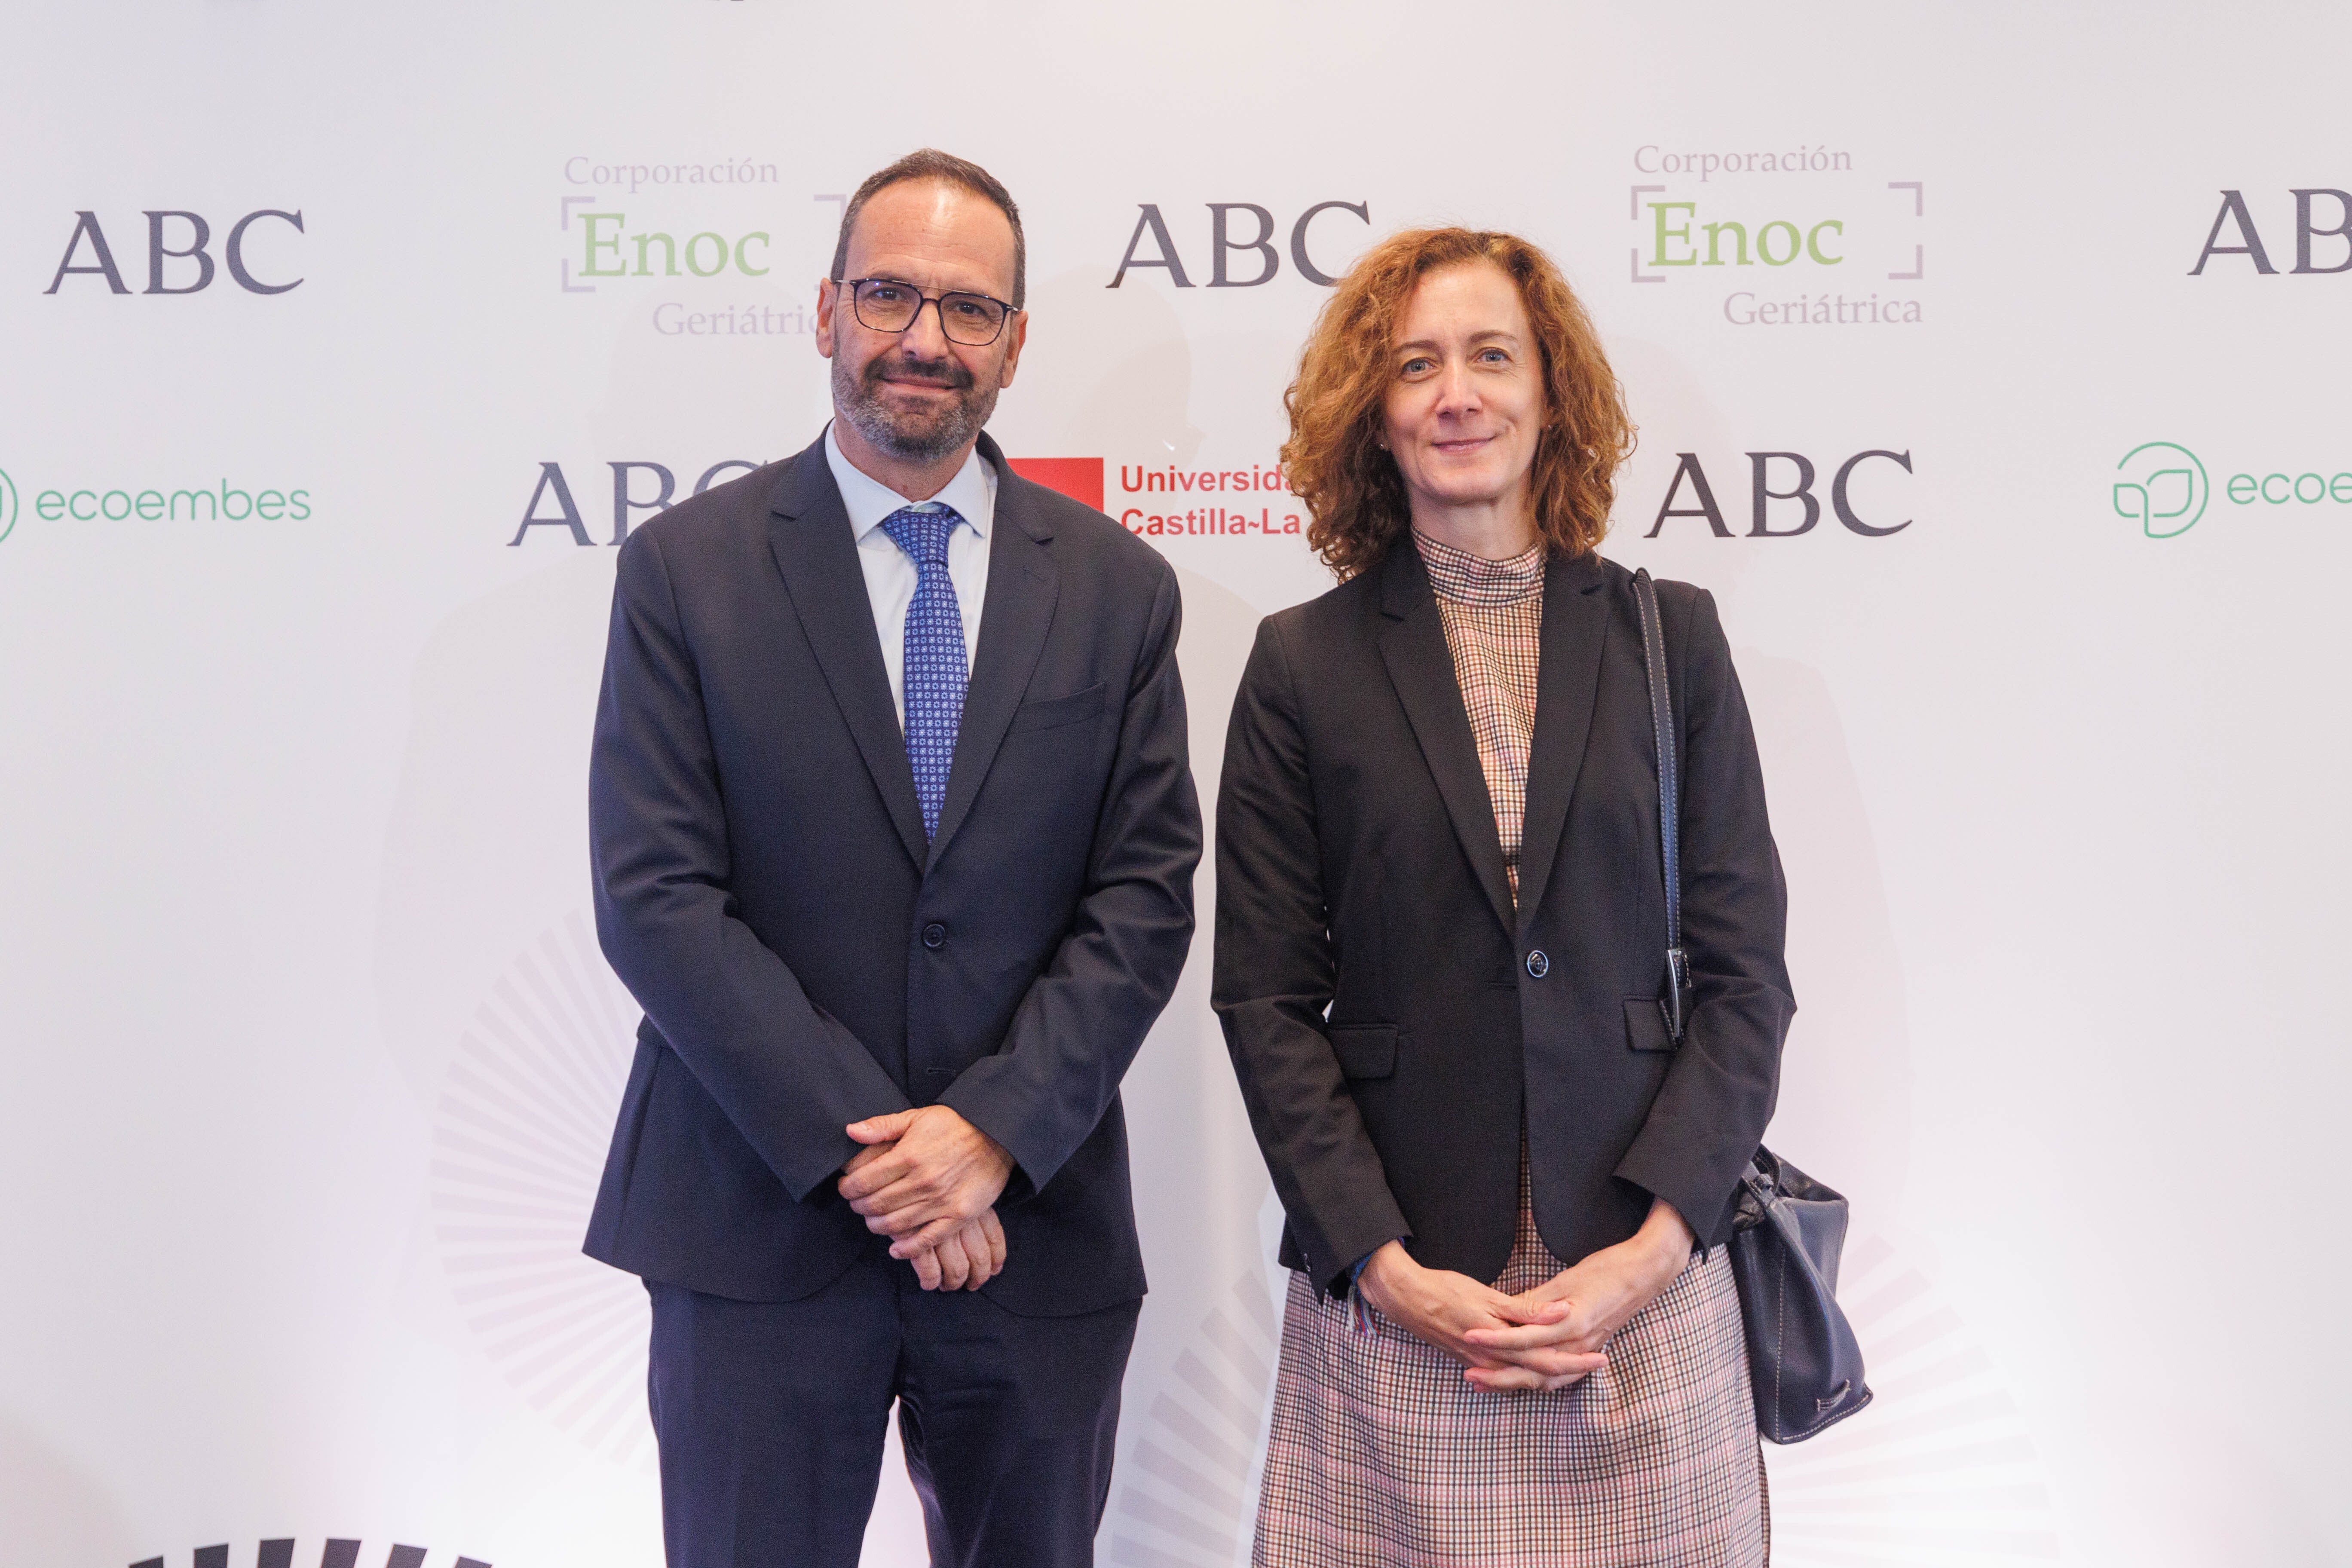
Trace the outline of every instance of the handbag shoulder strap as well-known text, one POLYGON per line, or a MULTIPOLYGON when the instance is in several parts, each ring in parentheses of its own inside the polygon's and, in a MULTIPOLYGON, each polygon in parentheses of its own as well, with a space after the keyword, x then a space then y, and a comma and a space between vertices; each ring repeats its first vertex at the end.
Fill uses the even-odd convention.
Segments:
POLYGON ((1633 585, 1642 633, 1657 764, 1660 834, 1667 917, 1665 996, 1660 1001, 1672 1038, 1679 1044, 1685 1027, 1685 997, 1690 987, 1690 969, 1681 935, 1681 885, 1679 828, 1680 779, 1662 623, 1654 581, 1645 568, 1634 572, 1633 585))

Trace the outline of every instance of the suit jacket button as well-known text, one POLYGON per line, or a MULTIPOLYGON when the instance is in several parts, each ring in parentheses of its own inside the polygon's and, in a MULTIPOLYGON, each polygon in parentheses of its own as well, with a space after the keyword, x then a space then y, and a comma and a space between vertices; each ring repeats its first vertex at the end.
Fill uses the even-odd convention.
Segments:
POLYGON ((1550 965, 1549 958, 1541 949, 1529 951, 1525 962, 1526 970, 1532 978, 1541 979, 1548 974, 1550 965))
POLYGON ((947 936, 947 931, 943 924, 934 922, 926 925, 921 931, 921 940, 926 947, 936 950, 943 946, 947 936))

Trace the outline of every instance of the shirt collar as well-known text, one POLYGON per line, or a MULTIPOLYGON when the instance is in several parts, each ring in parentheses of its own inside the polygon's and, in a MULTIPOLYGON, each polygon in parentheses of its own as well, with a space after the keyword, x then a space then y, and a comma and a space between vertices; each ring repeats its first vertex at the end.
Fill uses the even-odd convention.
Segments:
MULTIPOLYGON (((854 539, 863 541, 893 514, 915 503, 857 468, 841 451, 830 422, 824 436, 825 456, 851 523, 854 539)), ((983 541, 989 536, 996 483, 993 468, 975 449, 944 489, 929 500, 953 509, 983 541)))
POLYGON ((1412 533, 1436 596, 1460 605, 1488 605, 1509 604, 1542 593, 1548 545, 1540 539, 1516 556, 1494 561, 1455 547, 1415 529, 1412 533))

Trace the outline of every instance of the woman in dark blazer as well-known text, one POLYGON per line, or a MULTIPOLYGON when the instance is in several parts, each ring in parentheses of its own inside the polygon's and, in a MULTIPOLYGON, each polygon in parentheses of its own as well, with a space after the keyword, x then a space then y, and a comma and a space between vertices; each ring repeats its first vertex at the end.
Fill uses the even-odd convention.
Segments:
POLYGON ((1631 575, 1596 554, 1631 427, 1591 323, 1549 258, 1513 237, 1454 229, 1400 234, 1369 254, 1334 292, 1303 355, 1284 459, 1339 587, 1264 622, 1234 705, 1219 804, 1215 1000, 1255 1131, 1288 1217, 1280 1259, 1294 1269, 1255 1551, 1263 1564, 1761 1563, 1766 1529, 1761 1468, 1727 1240, 1738 1181, 1770 1116, 1791 996, 1782 958, 1785 899, 1748 717, 1710 596, 1684 584, 1658 584, 1683 773, 1684 934, 1696 975, 1686 1034, 1675 1047, 1661 1011, 1667 938, 1657 818, 1657 754, 1631 575))

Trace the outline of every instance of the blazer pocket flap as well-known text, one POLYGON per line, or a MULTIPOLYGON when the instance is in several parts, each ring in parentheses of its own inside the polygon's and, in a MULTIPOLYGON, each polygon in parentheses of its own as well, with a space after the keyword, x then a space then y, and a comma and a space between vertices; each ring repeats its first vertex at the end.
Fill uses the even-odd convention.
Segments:
POLYGON ((1040 699, 1023 703, 1016 711, 1011 725, 1011 733, 1050 729, 1094 719, 1102 710, 1107 687, 1099 681, 1092 687, 1064 696, 1040 699))
POLYGON ((1667 1022, 1658 999, 1654 997, 1624 998, 1623 1005, 1629 1047, 1634 1050, 1665 1052, 1675 1047, 1667 1022))
POLYGON ((1391 1076, 1395 1069, 1399 1029, 1392 1024, 1327 1026, 1327 1033, 1344 1074, 1349 1079, 1375 1079, 1391 1076))

